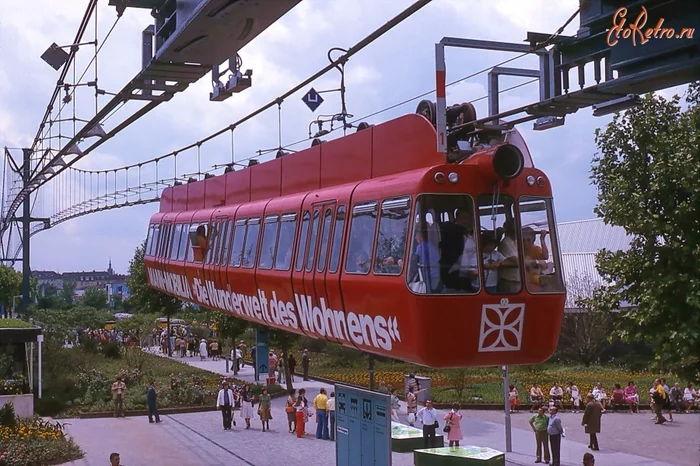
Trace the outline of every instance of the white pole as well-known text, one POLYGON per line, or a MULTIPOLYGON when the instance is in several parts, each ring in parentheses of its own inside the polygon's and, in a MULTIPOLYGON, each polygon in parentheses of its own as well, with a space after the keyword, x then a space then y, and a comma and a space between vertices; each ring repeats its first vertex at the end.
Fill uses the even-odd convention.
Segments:
POLYGON ((38 398, 41 399, 42 397, 42 343, 44 338, 42 334, 37 336, 38 348, 38 398))
POLYGON ((32 392, 33 394, 34 388, 33 380, 34 368, 34 361, 33 357, 34 349, 34 342, 30 343, 30 359, 29 376, 30 392, 32 392))
POLYGON ((504 389, 505 411, 505 432, 506 448, 506 452, 512 452, 511 424, 510 408, 509 395, 509 378, 508 365, 502 366, 503 376, 504 389))

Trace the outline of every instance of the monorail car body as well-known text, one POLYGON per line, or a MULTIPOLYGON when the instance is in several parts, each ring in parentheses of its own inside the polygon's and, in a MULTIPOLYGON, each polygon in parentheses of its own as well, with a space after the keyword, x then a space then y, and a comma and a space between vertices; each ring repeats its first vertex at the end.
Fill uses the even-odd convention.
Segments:
POLYGON ((493 173, 493 151, 485 150, 459 163, 446 163, 444 155, 436 151, 436 129, 422 115, 412 114, 279 158, 212 178, 164 189, 159 212, 151 217, 145 257, 149 286, 186 300, 259 324, 338 343, 364 351, 432 367, 450 367, 540 363, 550 357, 557 344, 564 306, 565 294, 557 244, 551 186, 545 174, 534 167, 526 145, 516 130, 506 133, 505 140, 495 141, 493 149, 511 144, 522 152, 522 169, 513 179, 503 180, 493 173), (506 236, 516 248, 508 258, 484 244, 492 234, 506 250, 506 236), (521 240, 535 230, 545 232, 537 253, 521 240))

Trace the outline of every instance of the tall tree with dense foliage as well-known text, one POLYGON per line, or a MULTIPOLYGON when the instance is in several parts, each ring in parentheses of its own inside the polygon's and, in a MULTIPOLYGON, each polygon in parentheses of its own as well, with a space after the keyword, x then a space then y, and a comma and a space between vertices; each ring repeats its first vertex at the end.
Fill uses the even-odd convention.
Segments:
POLYGON ((612 308, 625 301, 636 305, 636 309, 620 313, 617 335, 625 341, 647 341, 654 346, 656 362, 661 369, 670 370, 689 380, 700 380, 700 184, 700 83, 690 84, 685 100, 688 106, 684 109, 678 95, 669 100, 653 95, 645 96, 640 107, 616 115, 605 130, 596 130, 596 142, 600 152, 594 158, 591 179, 598 189, 598 204, 595 211, 606 223, 623 227, 634 239, 628 251, 601 251, 598 256, 598 270, 609 283, 598 295, 599 306, 612 308))
POLYGON ((67 305, 72 305, 74 301, 74 294, 76 287, 76 283, 69 281, 64 281, 60 295, 67 305))
POLYGON ((17 296, 21 293, 22 278, 22 274, 11 267, 3 265, 0 265, 0 305, 11 306, 13 305, 13 297, 17 296))
MULTIPOLYGON (((154 289, 149 286, 147 280, 147 275, 144 261, 146 241, 136 248, 134 256, 130 262, 129 271, 130 276, 126 283, 131 293, 130 301, 137 307, 140 307, 143 312, 150 313, 155 313, 168 318, 168 328, 170 332, 170 320, 182 307, 182 302, 178 299, 154 289)), ((167 339, 169 345, 170 347, 170 339, 167 339)), ((169 352, 170 354, 172 350, 169 346, 169 352)))
POLYGON ((106 290, 96 287, 90 287, 85 290, 82 302, 83 305, 97 309, 108 309, 107 297, 108 298, 106 290))

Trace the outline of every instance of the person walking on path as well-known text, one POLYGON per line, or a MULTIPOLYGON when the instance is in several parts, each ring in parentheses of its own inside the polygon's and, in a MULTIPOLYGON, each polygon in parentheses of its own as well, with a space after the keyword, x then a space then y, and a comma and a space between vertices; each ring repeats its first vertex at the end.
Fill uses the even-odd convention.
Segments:
POLYGON ((423 430, 424 448, 436 448, 436 428, 438 427, 437 412, 433 407, 431 400, 426 400, 426 406, 419 410, 416 416, 421 422, 423 426, 423 430))
POLYGON ((327 405, 328 399, 326 395, 326 388, 321 388, 319 394, 315 397, 313 402, 315 413, 317 417, 316 439, 329 439, 327 421, 327 405))
POLYGON ((263 388, 260 395, 259 400, 259 408, 258 412, 262 423, 262 431, 265 432, 270 430, 269 424, 269 420, 272 419, 271 412, 271 398, 268 392, 267 388, 263 388))
POLYGON ((228 382, 224 381, 222 384, 222 388, 219 392, 217 398, 216 407, 221 410, 223 421, 223 430, 231 430, 232 420, 232 409, 234 402, 234 396, 233 392, 229 387, 228 382))
POLYGON ((307 391, 303 388, 299 390, 298 396, 295 403, 296 413, 296 433, 298 438, 304 437, 305 433, 305 424, 308 417, 308 403, 305 395, 307 391))
POLYGON ((593 454, 587 452, 587 453, 584 454, 583 459, 583 466, 595 466, 595 458, 593 454))
POLYGON ((152 380, 150 385, 147 390, 147 401, 148 415, 149 423, 154 423, 153 417, 155 417, 155 423, 159 423, 161 422, 157 408, 157 393, 155 387, 155 382, 156 381, 152 380))
POLYGON ((207 358, 208 355, 207 350, 207 344, 206 339, 202 339, 200 342, 199 347, 200 360, 203 361, 207 358))
POLYGON ((459 447, 459 443, 463 437, 460 422, 463 416, 459 411, 460 409, 460 404, 455 402, 452 406, 452 410, 447 414, 445 415, 444 419, 446 422, 446 426, 448 429, 448 435, 449 447, 459 447))
POLYGON ((285 411, 287 415, 289 433, 294 433, 296 429, 296 412, 295 405, 296 401, 295 396, 296 390, 292 388, 289 391, 289 395, 286 402, 285 411))
POLYGON ((241 400, 241 417, 245 419, 246 429, 250 429, 250 421, 254 415, 254 409, 255 400, 251 389, 250 384, 246 384, 240 394, 241 400))
POLYGON ((114 405, 114 417, 119 417, 117 416, 125 417, 124 410, 124 399, 126 388, 126 386, 121 377, 118 377, 114 383, 113 383, 111 388, 114 405))
POLYGON ((336 429, 335 424, 336 420, 335 403, 335 393, 331 391, 330 397, 327 403, 327 410, 329 422, 329 437, 331 441, 335 441, 335 431, 336 429))
POLYGON ((582 420, 582 425, 585 426, 585 432, 589 434, 590 438, 589 443, 589 448, 595 451, 599 451, 599 447, 597 439, 597 433, 600 433, 601 427, 601 420, 603 408, 599 402, 595 400, 594 394, 590 393, 587 396, 587 405, 586 405, 582 420))
POLYGON ((391 416, 391 420, 398 423, 399 421, 400 402, 397 394, 397 390, 393 389, 391 392, 390 400, 391 416))
POLYGON ((294 382, 294 374, 296 369, 297 363, 297 361, 291 352, 288 358, 288 365, 292 382, 294 382))
POLYGON ((535 433, 536 445, 536 459, 535 463, 542 463, 542 452, 544 452, 544 462, 549 464, 550 460, 549 441, 548 432, 547 434, 548 419, 545 413, 545 409, 541 406, 538 410, 537 414, 533 415, 529 421, 532 428, 535 433))
POLYGON ((552 466, 560 466, 560 459, 561 439, 564 434, 564 430, 560 418, 557 416, 558 408, 555 406, 550 408, 550 416, 548 420, 547 433, 549 436, 551 450, 552 466))
POLYGON ((302 357, 303 381, 308 381, 308 375, 309 371, 310 359, 308 349, 304 349, 302 357))

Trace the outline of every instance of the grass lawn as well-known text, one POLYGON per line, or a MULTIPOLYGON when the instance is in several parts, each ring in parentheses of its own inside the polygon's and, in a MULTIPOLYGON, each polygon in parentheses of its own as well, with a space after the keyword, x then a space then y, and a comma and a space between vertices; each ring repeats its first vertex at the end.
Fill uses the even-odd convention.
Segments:
MULTIPOLYGON (((141 410, 146 408, 146 392, 151 380, 155 380, 158 393, 158 408, 214 406, 222 376, 165 358, 145 353, 137 348, 131 348, 119 359, 106 358, 103 354, 86 352, 78 348, 58 348, 47 357, 44 395, 43 400, 37 400, 37 410, 40 414, 61 417, 75 416, 80 412, 112 411, 113 407, 111 396, 111 385, 119 375, 123 377, 127 388, 124 402, 125 410, 141 410)), ((269 387, 271 394, 281 390, 279 386, 269 387)), ((228 378, 235 383, 241 383, 232 378, 228 378)))
MULTIPOLYGON (((502 375, 500 368, 486 367, 443 370, 430 369, 404 363, 381 362, 377 361, 375 365, 375 381, 377 385, 383 381, 388 385, 399 390, 399 395, 403 395, 404 375, 410 373, 431 378, 432 397, 435 402, 448 403, 457 401, 463 403, 503 403, 502 375)), ((510 366, 510 383, 516 386, 521 404, 527 404, 529 391, 533 383, 539 383, 546 397, 556 381, 563 386, 569 381, 573 381, 584 395, 590 391, 597 382, 601 382, 610 397, 615 383, 619 383, 624 388, 629 381, 635 382, 642 401, 646 402, 648 389, 657 375, 646 372, 631 372, 620 368, 607 366, 593 366, 589 367, 554 364, 542 364, 531 366, 510 366)), ((321 354, 312 354, 309 374, 355 385, 369 387, 369 376, 366 360, 359 360, 342 368, 338 367, 337 361, 321 354)), ((673 377, 669 377, 668 384, 676 381, 673 377)))
POLYGON ((0 319, 0 329, 17 328, 36 328, 35 326, 25 321, 17 319, 11 318, 13 319, 0 319))

